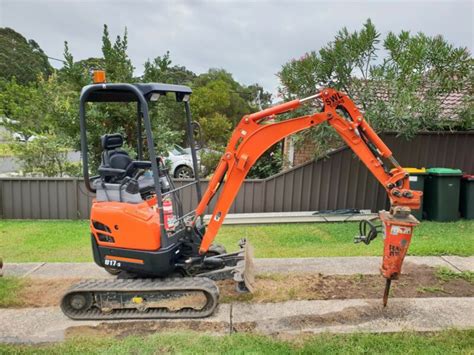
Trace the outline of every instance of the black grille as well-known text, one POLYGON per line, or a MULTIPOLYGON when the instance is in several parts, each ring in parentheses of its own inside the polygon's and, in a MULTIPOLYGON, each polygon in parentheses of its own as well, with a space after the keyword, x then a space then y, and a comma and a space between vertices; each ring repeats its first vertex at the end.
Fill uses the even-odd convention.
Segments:
POLYGON ((93 225, 95 229, 103 231, 109 233, 111 233, 111 229, 106 225, 102 223, 97 221, 93 221, 93 225))
POLYGON ((113 237, 111 236, 100 233, 98 233, 98 237, 99 241, 103 242, 114 243, 115 241, 113 237))

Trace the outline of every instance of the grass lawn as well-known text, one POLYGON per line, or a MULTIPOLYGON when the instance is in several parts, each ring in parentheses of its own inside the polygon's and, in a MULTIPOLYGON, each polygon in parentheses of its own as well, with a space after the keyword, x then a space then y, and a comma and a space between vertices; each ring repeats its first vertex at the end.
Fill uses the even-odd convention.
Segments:
MULTIPOLYGON (((223 226, 215 240, 225 245, 229 251, 236 250, 238 240, 244 236, 254 244, 256 257, 307 257, 330 256, 379 256, 382 252, 382 235, 368 246, 364 244, 353 245, 353 238, 358 230, 358 223, 313 223, 309 224, 282 224, 247 226, 223 226)), ((92 261, 92 255, 89 236, 88 221, 50 220, 0 220, 0 255, 7 262, 81 262, 92 261)), ((450 223, 424 222, 416 228, 409 252, 410 255, 474 255, 474 221, 459 221, 450 223)))
POLYGON ((7 307, 13 307, 21 305, 21 301, 18 296, 20 292, 21 292, 25 285, 24 280, 18 278, 10 277, 0 277, 0 308, 7 307))
POLYGON ((197 333, 168 333, 158 334, 146 337, 129 337, 122 339, 101 338, 73 339, 60 344, 32 346, 20 345, 0 345, 0 353, 62 354, 81 353, 124 354, 134 353, 141 354, 172 353, 223 353, 242 354, 247 353, 270 354, 398 354, 468 354, 474 352, 474 330, 451 330, 437 333, 362 334, 338 335, 325 334, 301 337, 287 341, 279 340, 268 337, 246 334, 238 334, 223 336, 202 335, 197 333))

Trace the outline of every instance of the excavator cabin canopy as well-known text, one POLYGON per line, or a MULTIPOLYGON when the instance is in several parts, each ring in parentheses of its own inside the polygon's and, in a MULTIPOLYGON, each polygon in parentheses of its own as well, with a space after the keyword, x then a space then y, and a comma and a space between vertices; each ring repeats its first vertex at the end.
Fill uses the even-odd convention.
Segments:
MULTIPOLYGON (((137 164, 143 167, 143 142, 146 137, 149 162, 148 163, 153 176, 156 199, 161 222, 164 220, 163 211, 161 207, 163 198, 161 189, 159 189, 161 172, 160 159, 157 155, 152 130, 152 125, 149 113, 149 102, 155 102, 162 96, 170 94, 175 95, 176 101, 184 104, 184 111, 186 118, 186 124, 187 138, 190 145, 194 172, 198 171, 197 155, 194 134, 195 124, 192 120, 189 100, 193 90, 187 86, 158 83, 143 83, 130 84, 124 83, 116 84, 103 82, 85 86, 81 91, 80 100, 80 126, 81 148, 83 167, 83 174, 86 187, 90 192, 97 193, 93 183, 97 176, 90 177, 89 169, 86 110, 87 112, 87 102, 98 103, 113 102, 124 103, 137 102, 137 110, 136 126, 137 138, 137 164)), ((202 199, 198 173, 195 177, 192 183, 195 187, 198 200, 202 199)), ((104 168, 102 172, 111 175, 115 173, 113 168, 104 168)), ((162 224, 162 235, 164 240, 167 234, 162 224)), ((115 137, 108 137, 110 141, 115 137)), ((114 147, 115 142, 111 145, 110 147, 114 147)))

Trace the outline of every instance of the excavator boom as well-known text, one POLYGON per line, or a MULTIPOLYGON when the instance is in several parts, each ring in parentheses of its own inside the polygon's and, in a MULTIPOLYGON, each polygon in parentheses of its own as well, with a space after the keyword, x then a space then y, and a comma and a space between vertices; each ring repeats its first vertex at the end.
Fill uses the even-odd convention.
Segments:
MULTIPOLYGON (((216 170, 196 210, 196 219, 202 215, 219 188, 221 191, 199 249, 200 254, 205 254, 211 245, 242 184, 250 169, 267 149, 284 138, 293 134, 326 122, 337 132, 386 190, 391 204, 390 212, 380 211, 379 216, 383 224, 384 240, 384 250, 381 273, 387 279, 383 302, 386 307, 391 281, 399 277, 404 258, 409 246, 414 226, 419 223, 411 214, 411 209, 419 209, 422 192, 410 190, 408 175, 394 158, 391 151, 374 131, 350 98, 344 93, 328 88, 313 96, 303 99, 296 99, 244 117, 236 127, 216 170), (276 122, 268 120, 277 115, 295 110, 305 103, 320 99, 323 103, 323 111, 276 122), (389 170, 383 160, 387 160, 394 166, 389 170)), ((363 240, 368 244, 377 235, 371 237, 363 236, 357 239, 363 240)))
POLYGON ((419 209, 421 192, 410 190, 409 185, 408 175, 395 160, 391 151, 370 126, 351 99, 344 93, 328 88, 315 95, 305 99, 298 99, 287 102, 256 113, 244 116, 235 129, 223 155, 203 197, 196 209, 196 216, 201 216, 218 190, 221 189, 210 221, 200 247, 200 252, 205 253, 212 243, 248 172, 262 154, 273 145, 288 136, 326 122, 331 125, 383 186, 387 192, 391 205, 413 209, 419 209), (277 122, 267 122, 273 116, 295 110, 303 104, 318 99, 322 100, 324 105, 322 112, 306 115, 277 122), (389 160, 394 166, 389 172, 381 158, 389 160))

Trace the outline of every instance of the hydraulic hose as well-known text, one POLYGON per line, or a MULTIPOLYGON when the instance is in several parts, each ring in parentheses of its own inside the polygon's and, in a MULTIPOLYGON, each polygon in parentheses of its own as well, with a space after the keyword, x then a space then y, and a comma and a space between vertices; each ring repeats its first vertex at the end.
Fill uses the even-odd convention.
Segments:
POLYGON ((380 230, 381 226, 377 226, 372 222, 368 220, 362 220, 359 224, 359 235, 358 239, 359 243, 361 241, 367 245, 371 244, 369 243, 376 238, 380 230))

